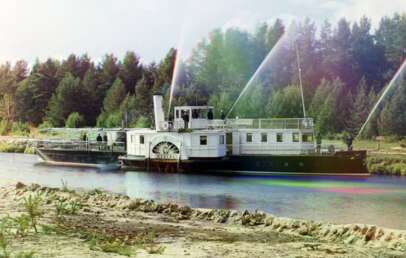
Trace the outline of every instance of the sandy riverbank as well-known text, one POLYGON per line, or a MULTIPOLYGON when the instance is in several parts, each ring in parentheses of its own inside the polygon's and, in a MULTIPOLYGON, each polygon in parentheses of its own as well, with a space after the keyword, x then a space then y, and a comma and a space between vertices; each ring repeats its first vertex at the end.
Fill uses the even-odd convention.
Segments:
POLYGON ((136 199, 132 200, 125 196, 98 191, 82 192, 65 189, 53 189, 36 185, 27 186, 20 184, 6 184, 0 188, 0 217, 5 221, 26 216, 28 207, 23 205, 29 196, 38 196, 40 215, 38 219, 37 233, 29 226, 22 235, 22 223, 12 223, 6 235, 9 243, 7 250, 13 254, 34 252, 34 257, 188 257, 406 257, 406 231, 391 230, 364 225, 336 225, 280 218, 260 212, 253 213, 222 210, 193 209, 172 204, 158 204, 152 201, 136 199))

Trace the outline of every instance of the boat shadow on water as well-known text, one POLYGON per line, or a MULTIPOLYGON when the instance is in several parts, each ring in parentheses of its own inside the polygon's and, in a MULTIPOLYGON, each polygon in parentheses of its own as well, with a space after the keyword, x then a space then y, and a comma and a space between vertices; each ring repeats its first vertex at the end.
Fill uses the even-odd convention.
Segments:
POLYGON ((57 167, 70 168, 74 170, 71 170, 77 172, 76 168, 77 169, 83 169, 83 172, 86 172, 86 169, 91 169, 95 171, 95 172, 120 173, 126 173, 120 169, 120 164, 113 163, 111 164, 87 164, 73 163, 65 162, 67 163, 58 162, 40 161, 34 164, 35 167, 57 167))

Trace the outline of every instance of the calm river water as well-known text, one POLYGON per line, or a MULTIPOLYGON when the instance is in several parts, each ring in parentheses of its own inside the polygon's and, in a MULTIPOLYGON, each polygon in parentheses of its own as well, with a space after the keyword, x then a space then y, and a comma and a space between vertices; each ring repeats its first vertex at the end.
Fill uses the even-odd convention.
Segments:
POLYGON ((282 177, 244 177, 240 176, 230 177, 175 174, 164 174, 141 172, 126 172, 108 171, 100 169, 85 169, 49 166, 39 163, 36 156, 20 154, 0 154, 0 183, 8 180, 21 181, 27 183, 36 183, 49 186, 61 186, 62 179, 68 182, 68 187, 90 189, 99 188, 118 193, 123 193, 133 197, 152 199, 160 202, 171 201, 196 207, 207 208, 226 208, 242 210, 246 209, 251 210, 259 209, 280 216, 338 223, 358 223, 373 224, 389 228, 406 229, 406 178, 373 176, 365 178, 335 177, 294 177, 290 176, 282 177))

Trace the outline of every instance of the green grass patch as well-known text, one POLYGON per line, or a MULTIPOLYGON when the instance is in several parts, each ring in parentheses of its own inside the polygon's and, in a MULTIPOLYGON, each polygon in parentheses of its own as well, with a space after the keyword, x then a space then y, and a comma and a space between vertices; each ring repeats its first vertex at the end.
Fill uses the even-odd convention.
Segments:
POLYGON ((387 175, 406 176, 406 156, 404 155, 380 155, 378 156, 372 156, 367 159, 368 170, 373 174, 387 175))
POLYGON ((5 142, 0 142, 0 152, 9 153, 25 153, 25 152, 27 148, 25 145, 26 144, 21 144, 5 142))

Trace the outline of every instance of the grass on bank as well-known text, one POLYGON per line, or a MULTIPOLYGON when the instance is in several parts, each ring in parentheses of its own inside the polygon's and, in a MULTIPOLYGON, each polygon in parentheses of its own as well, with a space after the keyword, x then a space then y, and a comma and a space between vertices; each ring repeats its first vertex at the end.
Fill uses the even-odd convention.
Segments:
MULTIPOLYGON (((367 165, 368 169, 371 174, 385 175, 406 176, 406 142, 405 138, 393 137, 380 137, 379 140, 358 140, 354 141, 353 146, 355 150, 367 150, 368 152, 367 165)), ((342 141, 336 140, 324 140, 323 145, 333 144, 341 149, 346 149, 346 145, 342 141)))
POLYGON ((0 141, 0 152, 3 153, 19 153, 32 154, 34 153, 34 149, 30 146, 25 145, 27 144, 12 142, 0 141))
POLYGON ((389 175, 402 176, 406 176, 406 155, 386 154, 381 154, 379 155, 375 155, 368 157, 367 163, 368 169, 372 174, 389 175))
POLYGON ((25 213, 15 217, 6 216, 0 219, 0 258, 33 258, 36 254, 33 252, 21 252, 15 253, 12 244, 14 240, 18 239, 22 239, 28 235, 30 230, 34 230, 35 234, 38 233, 37 226, 38 220, 42 215, 42 199, 41 195, 37 194, 38 195, 31 195, 23 200, 23 205, 25 213))
POLYGON ((38 190, 35 194, 31 194, 21 200, 20 204, 23 209, 23 213, 13 217, 7 216, 0 218, 0 258, 31 258, 38 257, 32 252, 21 252, 17 253, 13 248, 16 244, 13 242, 24 240, 27 236, 58 235, 79 238, 88 244, 90 250, 129 256, 135 255, 137 250, 143 249, 150 254, 162 254, 166 248, 157 244, 155 232, 150 230, 143 231, 130 231, 126 233, 102 227, 99 227, 99 218, 92 218, 93 214, 84 214, 80 212, 83 207, 87 205, 85 202, 91 196, 97 195, 103 193, 96 189, 83 196, 79 195, 73 190, 68 189, 67 182, 62 181, 62 184, 65 189, 61 191, 62 195, 47 191, 38 190), (83 219, 96 222, 98 226, 83 223, 83 219), (78 197, 74 199, 66 198, 65 194, 69 194, 78 197), (54 212, 44 212, 50 210, 54 207, 54 212))

